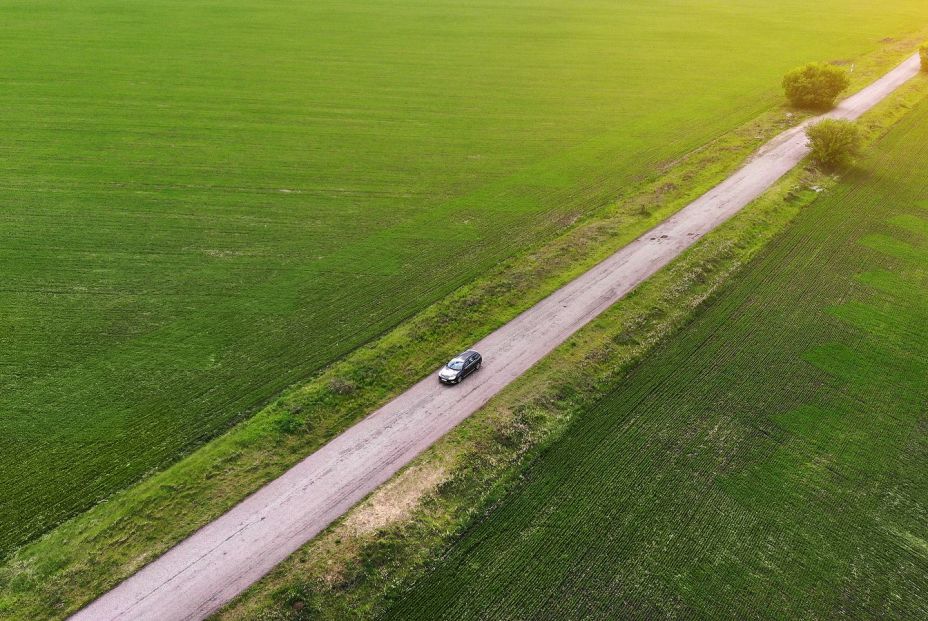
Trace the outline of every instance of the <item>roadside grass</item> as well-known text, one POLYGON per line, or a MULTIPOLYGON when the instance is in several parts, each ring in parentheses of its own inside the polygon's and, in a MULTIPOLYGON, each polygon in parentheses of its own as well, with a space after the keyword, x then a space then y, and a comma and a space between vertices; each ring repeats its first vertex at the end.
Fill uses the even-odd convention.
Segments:
MULTIPOLYGON (((573 415, 558 439, 536 452, 431 561, 412 586, 391 589, 383 619, 595 619, 638 618, 822 619, 843 618, 920 619, 928 617, 928 491, 924 474, 928 465, 928 264, 928 101, 924 100, 873 147, 857 168, 796 216, 789 227, 714 296, 678 334, 667 340, 595 402, 573 415)), ((288 612, 264 618, 301 618, 288 612)))
MULTIPOLYGON (((880 37, 902 33, 928 16, 921 0, 895 0, 890 7, 837 1, 686 4, 662 0, 575 3, 562 0, 525 3, 380 0, 292 2, 151 0, 5 1, 0 61, 0 177, 3 187, 0 257, 0 557, 223 433, 278 395, 504 261, 561 233, 575 218, 595 213, 659 175, 666 163, 777 105, 780 73, 806 60, 852 58, 881 47, 880 37)), ((309 440, 293 442, 292 454, 268 443, 261 457, 237 447, 255 466, 252 482, 265 480, 299 451, 309 449, 438 359, 439 348, 416 350, 402 369, 378 369, 373 359, 332 392, 350 393, 354 382, 365 396, 308 394, 313 413, 339 402, 314 420, 309 440)), ((627 201, 619 238, 623 239, 667 210, 627 201)), ((293 421, 264 418, 229 442, 253 446, 268 424, 301 430, 305 416, 294 414, 293 421)), ((491 304, 484 324, 461 319, 470 332, 509 315, 491 304)), ((564 250, 563 266, 585 250, 564 250)), ((234 459, 209 447, 203 457, 234 459)), ((208 501, 200 516, 219 510, 208 501)))
MULTIPOLYGON (((593 216, 578 220, 559 238, 500 265, 491 275, 463 288, 369 346, 361 348, 302 387, 291 390, 252 418, 173 466, 65 524, 37 542, 19 550, 0 566, 0 599, 12 619, 59 618, 83 605, 275 476, 378 405, 434 368, 436 356, 444 356, 475 340, 661 220, 718 181, 764 139, 801 119, 777 110, 666 166, 662 178, 638 186, 638 191, 593 216)), ((905 41, 883 48, 871 63, 872 75, 859 74, 860 87, 908 53, 905 41)), ((652 309, 636 321, 665 326, 662 309, 652 309)), ((891 110, 900 115, 906 106, 904 100, 891 110)), ((680 296, 688 285, 677 281, 680 296)))
MULTIPOLYGON (((607 395, 624 386, 631 369, 647 354, 692 320, 698 309, 720 303, 711 296, 824 191, 834 186, 835 178, 807 169, 794 171, 763 197, 705 239, 571 339, 398 475, 390 484, 417 490, 414 499, 386 485, 299 551, 215 617, 223 620, 250 619, 271 620, 377 618, 394 602, 409 597, 405 588, 417 579, 425 579, 422 598, 401 606, 396 618, 453 618, 461 611, 428 605, 446 592, 466 598, 467 583, 456 583, 457 567, 443 570, 444 583, 433 592, 427 575, 444 569, 443 559, 449 548, 461 558, 469 555, 473 528, 479 528, 513 492, 520 489, 534 466, 566 434, 572 434, 572 421, 595 407, 607 395), (394 519, 384 519, 384 506, 401 505, 394 519), (375 526, 359 530, 357 523, 375 526)), ((928 81, 920 78, 859 121, 873 142, 928 95, 928 81)), ((501 618, 545 618, 542 610, 523 615, 506 608, 501 618)), ((537 563, 559 565, 557 559, 541 557, 526 564, 535 570, 537 563)), ((556 526, 525 537, 559 536, 556 526)), ((500 593, 508 589, 509 579, 496 575, 500 593)), ((573 447, 579 456, 589 449, 573 447)))

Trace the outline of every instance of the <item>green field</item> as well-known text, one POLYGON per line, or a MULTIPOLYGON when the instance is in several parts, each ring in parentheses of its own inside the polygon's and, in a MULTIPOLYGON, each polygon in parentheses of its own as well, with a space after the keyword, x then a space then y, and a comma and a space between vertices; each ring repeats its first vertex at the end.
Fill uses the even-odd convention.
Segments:
POLYGON ((388 619, 849 618, 925 619, 928 613, 928 325, 928 105, 926 101, 901 122, 847 180, 814 203, 679 334, 637 367, 617 390, 575 420, 565 434, 530 463, 511 492, 484 513, 409 592, 398 594, 388 619))
POLYGON ((607 202, 666 162, 779 103, 778 78, 785 69, 802 61, 853 57, 926 23, 928 8, 921 0, 898 0, 888 7, 861 1, 789 2, 548 2, 465 5, 455 2, 330 2, 6 1, 1 3, 0 174, 4 198, 0 224, 0 555, 183 454, 250 414, 258 405, 503 259, 607 202))

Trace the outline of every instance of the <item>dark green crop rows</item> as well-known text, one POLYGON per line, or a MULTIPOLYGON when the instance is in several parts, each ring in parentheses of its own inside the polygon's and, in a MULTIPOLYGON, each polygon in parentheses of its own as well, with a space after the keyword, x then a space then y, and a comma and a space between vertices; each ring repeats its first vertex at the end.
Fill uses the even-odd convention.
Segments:
POLYGON ((681 333, 637 368, 617 391, 575 421, 565 435, 530 464, 516 488, 472 526, 409 592, 399 594, 390 619, 569 619, 682 618, 741 619, 928 618, 928 324, 928 106, 926 102, 875 147, 877 153, 832 192, 818 200, 681 333))
POLYGON ((928 9, 921 0, 898 0, 891 9, 841 1, 687 5, 662 0, 502 2, 343 0, 6 0, 0 9, 0 382, 0 555, 213 437, 291 383, 298 381, 516 251, 605 202, 664 163, 779 102, 778 75, 798 61, 858 55, 925 21, 928 9), (837 6, 840 16, 823 20, 837 6))

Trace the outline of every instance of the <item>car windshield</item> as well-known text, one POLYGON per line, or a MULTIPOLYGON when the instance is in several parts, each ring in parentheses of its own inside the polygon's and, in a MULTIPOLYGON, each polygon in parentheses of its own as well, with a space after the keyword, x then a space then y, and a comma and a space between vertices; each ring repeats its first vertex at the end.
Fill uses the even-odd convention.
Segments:
POLYGON ((446 365, 453 370, 460 370, 463 368, 464 362, 462 359, 454 359, 446 365))

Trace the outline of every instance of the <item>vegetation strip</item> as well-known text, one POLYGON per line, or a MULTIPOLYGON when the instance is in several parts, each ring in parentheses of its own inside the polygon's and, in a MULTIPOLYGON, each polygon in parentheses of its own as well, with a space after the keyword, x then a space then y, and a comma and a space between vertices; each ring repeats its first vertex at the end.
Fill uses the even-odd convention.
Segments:
MULTIPOLYGON (((486 374, 453 392, 439 385, 433 377, 426 378, 342 434, 239 505, 190 537, 76 615, 75 619, 115 618, 128 615, 141 619, 178 619, 206 615, 255 581, 487 401, 555 347, 708 232, 739 211, 794 166, 808 153, 802 127, 789 130, 768 143, 741 169, 690 205, 474 345, 485 355, 486 374)), ((833 115, 855 119, 918 74, 921 62, 915 53, 897 67, 838 106, 833 115)))

